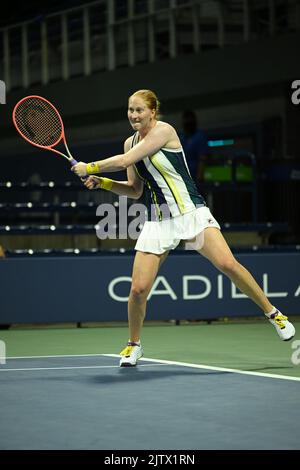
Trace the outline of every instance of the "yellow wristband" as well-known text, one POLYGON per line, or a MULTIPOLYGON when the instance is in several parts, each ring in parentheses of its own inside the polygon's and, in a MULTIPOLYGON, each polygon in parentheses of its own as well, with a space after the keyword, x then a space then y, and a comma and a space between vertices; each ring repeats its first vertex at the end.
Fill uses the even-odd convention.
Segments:
POLYGON ((99 164, 95 162, 90 162, 92 163, 88 163, 86 167, 86 170, 89 175, 91 175, 95 174, 100 173, 100 166, 99 164))
POLYGON ((101 189, 108 190, 108 191, 112 189, 113 184, 113 180, 109 179, 110 178, 101 177, 101 182, 100 180, 99 186, 101 189))

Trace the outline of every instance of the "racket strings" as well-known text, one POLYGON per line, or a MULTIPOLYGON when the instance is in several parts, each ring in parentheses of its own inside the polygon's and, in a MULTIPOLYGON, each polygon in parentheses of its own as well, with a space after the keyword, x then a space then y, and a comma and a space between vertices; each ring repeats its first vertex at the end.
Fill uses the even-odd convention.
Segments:
POLYGON ((62 136, 63 131, 61 121, 57 112, 48 102, 36 97, 32 97, 20 103, 15 110, 15 122, 20 132, 32 143, 42 146, 52 146, 58 143, 62 136))

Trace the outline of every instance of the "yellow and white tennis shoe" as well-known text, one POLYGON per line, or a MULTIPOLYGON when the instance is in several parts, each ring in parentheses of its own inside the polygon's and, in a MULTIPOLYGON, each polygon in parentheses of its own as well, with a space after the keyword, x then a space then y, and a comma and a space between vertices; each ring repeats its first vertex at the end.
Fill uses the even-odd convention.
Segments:
POLYGON ((129 341, 126 347, 121 351, 120 355, 122 356, 120 362, 120 367, 129 367, 136 366, 138 359, 140 359, 143 355, 143 351, 140 343, 133 342, 129 341))
POLYGON ((276 310, 276 312, 272 314, 266 316, 269 320, 270 322, 275 328, 279 336, 283 341, 287 341, 292 339, 294 337, 295 333, 295 328, 292 323, 288 321, 288 317, 282 314, 280 311, 276 310))

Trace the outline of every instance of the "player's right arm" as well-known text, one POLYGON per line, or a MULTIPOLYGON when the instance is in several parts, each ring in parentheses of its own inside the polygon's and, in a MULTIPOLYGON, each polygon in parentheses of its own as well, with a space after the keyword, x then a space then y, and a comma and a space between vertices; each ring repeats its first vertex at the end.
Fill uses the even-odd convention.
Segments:
MULTIPOLYGON (((106 178, 94 176, 90 176, 84 183, 88 189, 104 189, 109 190, 116 194, 120 195, 124 195, 130 198, 135 199, 139 199, 143 192, 143 184, 142 180, 138 177, 137 173, 133 165, 127 168, 127 181, 117 181, 106 178)), ((131 136, 125 141, 124 146, 124 153, 126 153, 131 147, 133 136, 131 136)))

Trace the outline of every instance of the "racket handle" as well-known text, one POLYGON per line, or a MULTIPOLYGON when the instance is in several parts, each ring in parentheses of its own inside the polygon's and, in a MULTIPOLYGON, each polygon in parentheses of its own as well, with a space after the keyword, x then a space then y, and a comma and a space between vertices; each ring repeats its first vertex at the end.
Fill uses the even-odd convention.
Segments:
MULTIPOLYGON (((71 159, 70 160, 71 166, 73 166, 77 164, 79 162, 77 161, 73 158, 71 159)), ((86 176, 84 177, 79 178, 84 182, 88 177, 89 176, 86 176)))

